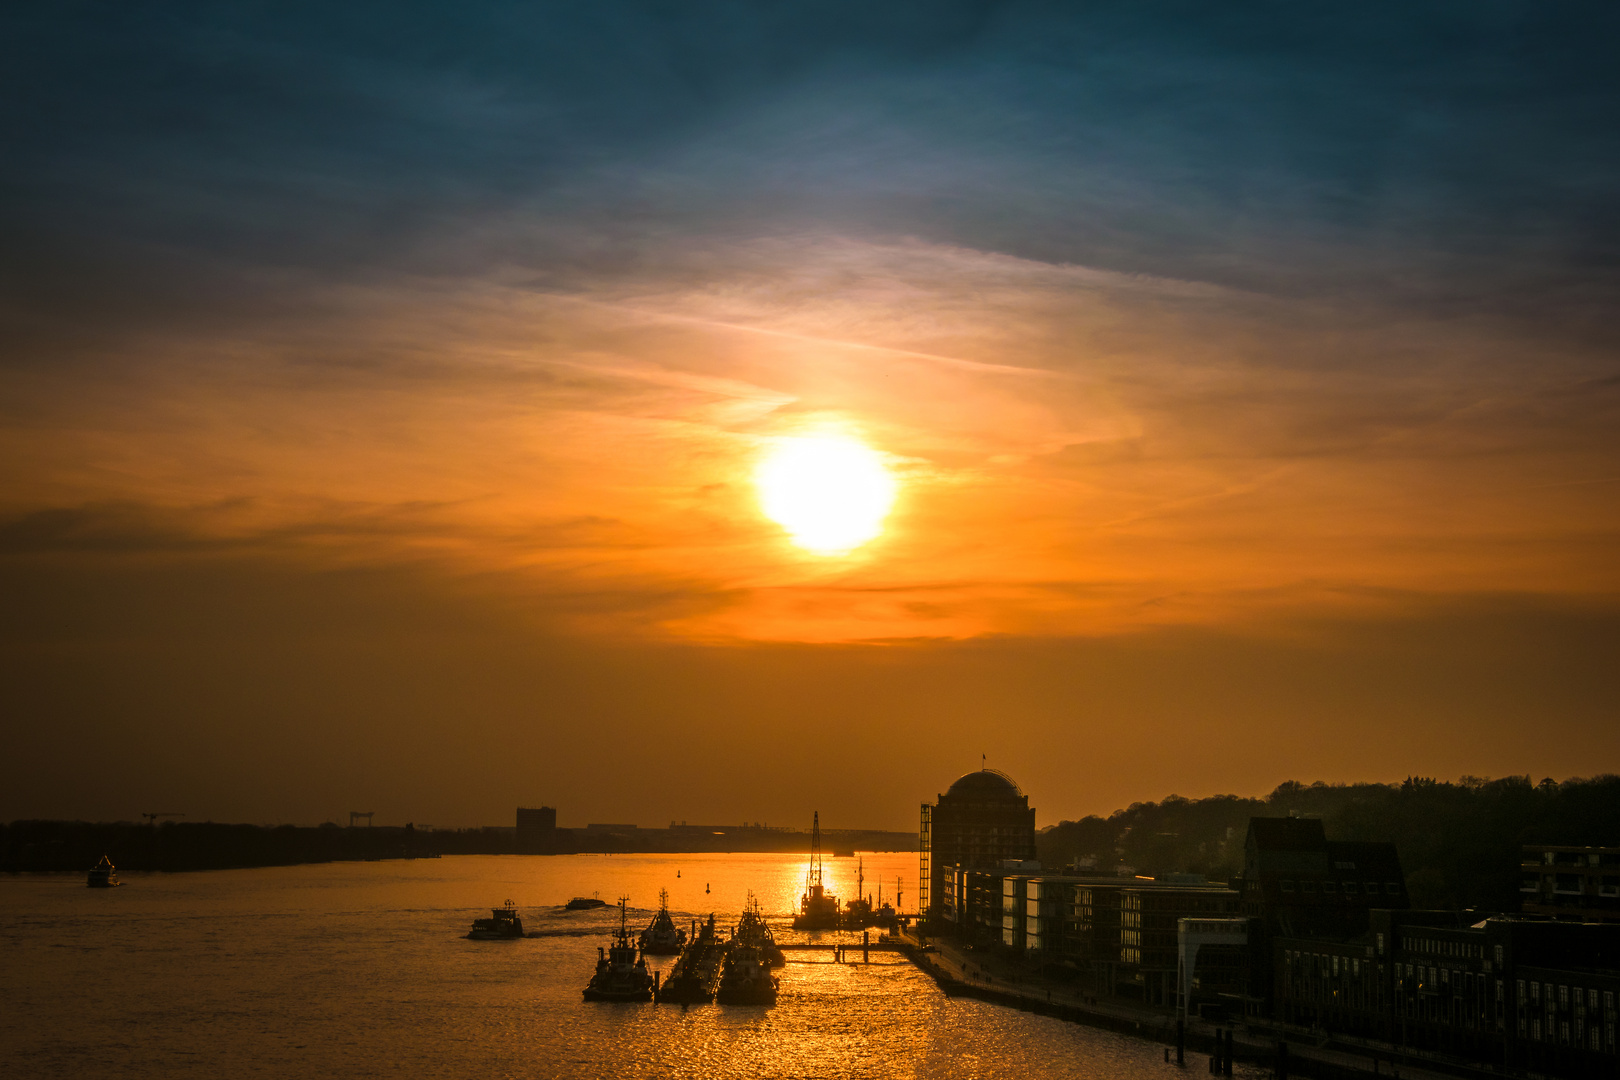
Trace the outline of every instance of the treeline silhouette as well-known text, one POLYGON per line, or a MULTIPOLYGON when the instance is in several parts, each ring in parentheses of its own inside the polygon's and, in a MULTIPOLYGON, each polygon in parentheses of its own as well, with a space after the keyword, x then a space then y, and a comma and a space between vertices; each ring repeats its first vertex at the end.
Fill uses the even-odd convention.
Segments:
POLYGON ((1285 782, 1264 798, 1230 796, 1190 799, 1172 795, 1159 802, 1136 803, 1105 818, 1095 815, 1045 828, 1037 836, 1038 857, 1051 869, 1083 859, 1105 874, 1124 864, 1139 874, 1189 872, 1226 882, 1241 871, 1248 820, 1253 816, 1320 816, 1330 840, 1393 841, 1398 848, 1413 905, 1422 908, 1477 909, 1501 912, 1518 911, 1521 848, 1532 843, 1602 846, 1620 846, 1620 776, 1603 776, 1533 783, 1528 775, 1493 779, 1465 776, 1455 783, 1414 776, 1399 784, 1340 784, 1285 782))

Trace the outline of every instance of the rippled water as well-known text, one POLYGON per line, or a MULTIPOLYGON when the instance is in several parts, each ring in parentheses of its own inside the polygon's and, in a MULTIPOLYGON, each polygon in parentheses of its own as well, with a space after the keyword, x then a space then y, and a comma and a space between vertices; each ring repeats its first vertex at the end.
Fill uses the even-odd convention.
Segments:
MULTIPOLYGON (((560 910, 572 895, 629 896, 644 925, 665 886, 679 918, 736 914, 751 888, 767 912, 787 916, 802 884, 803 858, 774 855, 619 856, 471 857, 127 877, 124 889, 88 890, 80 877, 28 876, 0 878, 0 1039, 7 1076, 119 1076, 530 1077, 966 1077, 1141 1078, 1186 1074, 1163 1063, 1161 1046, 980 1002, 945 998, 928 978, 897 956, 874 954, 872 964, 834 964, 811 952, 784 968, 775 1008, 584 1003, 580 993, 615 914, 560 910), (510 897, 522 908, 526 929, 541 935, 517 941, 473 942, 462 938, 472 919, 510 897)), ((868 881, 882 874, 886 899, 898 874, 905 877, 907 907, 914 905, 915 855, 866 855, 868 881)), ((854 859, 827 860, 829 885, 853 894, 854 859)))

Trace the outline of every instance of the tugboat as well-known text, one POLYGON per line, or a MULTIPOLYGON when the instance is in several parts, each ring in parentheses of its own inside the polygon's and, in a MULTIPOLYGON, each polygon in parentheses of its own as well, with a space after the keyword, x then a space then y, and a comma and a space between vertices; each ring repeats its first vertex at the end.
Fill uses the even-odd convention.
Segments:
POLYGON ((850 930, 865 929, 876 923, 872 901, 864 892, 864 859, 858 865, 856 898, 846 902, 842 923, 842 928, 850 930))
POLYGON ((608 906, 606 902, 594 897, 574 897, 565 906, 566 910, 589 910, 608 906))
POLYGON ((750 895, 748 904, 727 948, 715 1001, 721 1004, 746 1005, 772 1005, 776 1002, 779 982, 769 971, 769 963, 763 944, 764 923, 760 916, 757 901, 750 895))
POLYGON ((638 957, 637 947, 631 943, 627 922, 627 897, 621 897, 619 904, 621 915, 621 925, 614 935, 615 943, 604 950, 599 946, 599 958, 594 975, 583 992, 585 1001, 638 1002, 652 1001, 655 983, 646 968, 645 959, 638 957))
POLYGON ((822 878, 822 862, 819 825, 819 811, 813 817, 812 845, 804 895, 802 894, 800 910, 791 923, 794 929, 813 930, 837 929, 841 925, 839 899, 824 889, 822 878))
POLYGON ((474 940, 494 940, 520 938, 524 935, 522 924, 513 900, 507 899, 503 908, 492 909, 491 918, 474 919, 472 930, 465 937, 474 940))
POLYGON ((773 933, 764 919, 757 900, 750 891, 743 913, 734 933, 734 940, 758 948, 768 967, 778 967, 785 965, 785 956, 775 941, 773 933))
POLYGON ((660 909, 650 924, 640 935, 639 942, 643 955, 677 955, 682 951, 687 936, 686 932, 675 925, 668 911, 668 889, 660 889, 660 909))
POLYGON ((88 872, 87 886, 93 888, 106 888, 117 887, 122 884, 115 874, 115 869, 108 856, 104 854, 99 862, 88 872))

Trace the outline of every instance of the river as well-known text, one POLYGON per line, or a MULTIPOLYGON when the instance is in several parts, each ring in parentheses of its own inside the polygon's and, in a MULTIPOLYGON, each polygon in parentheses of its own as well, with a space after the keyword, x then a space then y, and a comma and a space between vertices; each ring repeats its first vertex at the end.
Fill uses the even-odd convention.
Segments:
MULTIPOLYGON (((89 890, 80 876, 18 875, 0 878, 0 1039, 7 1077, 410 1077, 414 1078, 915 1077, 1131 1080, 1187 1075, 1162 1061, 1162 1045, 970 1000, 945 998, 927 977, 896 955, 874 953, 871 964, 834 964, 826 954, 802 953, 783 970, 776 1007, 585 1004, 580 993, 617 911, 567 912, 560 906, 575 895, 629 896, 634 918, 645 926, 664 887, 680 924, 715 911, 724 925, 754 892, 766 912, 786 917, 803 886, 802 856, 695 854, 531 857, 472 856, 173 874, 127 874, 122 889, 89 890), (519 906, 531 938, 476 943, 463 937, 472 920, 510 898, 519 906)), ((915 906, 916 855, 880 853, 863 856, 870 893, 881 879, 886 900, 903 877, 905 906, 915 906)), ((855 859, 827 859, 827 884, 842 895, 854 894, 855 859)))

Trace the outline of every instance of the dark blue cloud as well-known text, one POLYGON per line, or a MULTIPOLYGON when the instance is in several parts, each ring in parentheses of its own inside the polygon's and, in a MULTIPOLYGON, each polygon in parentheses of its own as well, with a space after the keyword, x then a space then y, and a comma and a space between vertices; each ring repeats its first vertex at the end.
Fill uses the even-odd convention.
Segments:
POLYGON ((275 293, 296 283, 408 269, 456 273, 513 260, 554 276, 683 238, 816 231, 912 236, 1050 260, 1298 293, 1365 293, 1423 303, 1552 306, 1562 320, 1592 318, 1612 301, 1620 249, 1620 80, 1612 61, 1620 10, 1601 3, 1348 4, 1343 6, 1158 4, 346 4, 44 5, 7 17, 1 264, 14 322, 90 303, 111 318, 275 293))

